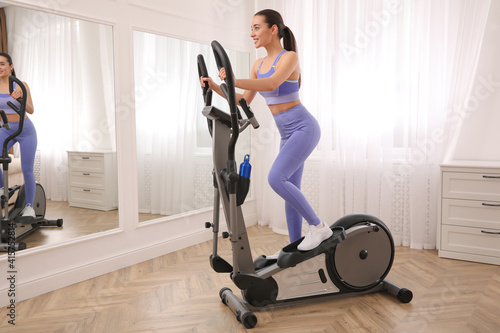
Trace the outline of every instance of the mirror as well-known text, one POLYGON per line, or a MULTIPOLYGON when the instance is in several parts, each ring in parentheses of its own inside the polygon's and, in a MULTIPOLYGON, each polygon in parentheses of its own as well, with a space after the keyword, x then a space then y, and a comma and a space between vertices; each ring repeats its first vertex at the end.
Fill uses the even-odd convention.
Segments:
MULTIPOLYGON (((29 116, 37 131, 38 144, 35 162, 35 178, 43 186, 47 200, 45 217, 49 219, 64 219, 62 228, 41 228, 20 241, 27 243, 27 248, 54 243, 108 230, 118 227, 116 168, 116 156, 113 45, 112 27, 96 23, 14 6, 2 6, 5 13, 8 51, 12 58, 17 77, 28 84, 32 96, 35 112, 29 116)), ((14 148, 15 159, 9 168, 9 186, 17 185, 13 178, 21 176, 19 182, 23 183, 22 174, 15 175, 14 164, 19 164, 19 148, 14 148)))
MULTIPOLYGON (((213 206, 212 145, 206 119, 201 112, 204 105, 198 76, 197 61, 198 54, 203 54, 210 75, 218 82, 217 70, 212 49, 207 45, 134 30, 133 38, 134 46, 137 154, 139 191, 139 222, 149 221, 165 216, 170 216, 213 206)), ((240 78, 248 78, 250 72, 249 53, 227 50, 235 75, 240 78)), ((244 131, 240 137, 237 148, 237 160, 242 162, 245 152, 249 152, 250 144, 250 131, 244 131)), ((214 93, 213 104, 222 110, 228 111, 227 102, 221 97, 214 93)))

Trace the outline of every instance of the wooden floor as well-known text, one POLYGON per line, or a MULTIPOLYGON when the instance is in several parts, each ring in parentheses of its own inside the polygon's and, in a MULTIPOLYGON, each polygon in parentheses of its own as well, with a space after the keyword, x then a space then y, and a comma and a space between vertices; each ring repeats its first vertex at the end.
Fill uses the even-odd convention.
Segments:
MULTIPOLYGON (((104 211, 74 207, 69 206, 69 202, 60 202, 48 200, 46 208, 46 218, 52 220, 63 219, 63 223, 62 227, 44 227, 40 228, 20 241, 26 243, 28 249, 38 246, 70 240, 79 237, 97 233, 117 228, 119 225, 118 210, 104 211)), ((139 220, 140 222, 162 217, 161 215, 143 214, 139 214, 139 220)))
POLYGON ((26 243, 28 249, 42 245, 51 244, 72 239, 79 237, 113 229, 119 227, 118 218, 118 210, 103 211, 73 207, 69 206, 69 202, 59 202, 47 200, 46 213, 45 217, 50 220, 63 219, 63 227, 43 227, 21 240, 26 243))
MULTIPOLYGON (((0 309, 0 332, 86 332, 166 332, 173 333, 198 332, 202 333, 239 332, 247 331, 235 319, 231 311, 221 301, 218 295, 221 288, 226 286, 236 290, 227 275, 214 273, 209 266, 208 256, 211 251, 211 241, 166 255, 18 303, 17 310, 16 327, 12 327, 7 322, 6 309, 0 309)), ((324 300, 319 302, 256 312, 258 323, 252 332, 454 332, 500 332, 500 267, 496 266, 438 258, 436 251, 420 250, 398 247, 394 264, 388 279, 413 291, 414 297, 411 303, 403 304, 385 294, 373 294, 335 300, 324 300)), ((267 227, 253 226, 248 229, 254 254, 273 253, 285 243, 287 237, 273 233, 267 227)), ((221 246, 220 254, 225 257, 230 254, 228 240, 223 240, 221 246)))

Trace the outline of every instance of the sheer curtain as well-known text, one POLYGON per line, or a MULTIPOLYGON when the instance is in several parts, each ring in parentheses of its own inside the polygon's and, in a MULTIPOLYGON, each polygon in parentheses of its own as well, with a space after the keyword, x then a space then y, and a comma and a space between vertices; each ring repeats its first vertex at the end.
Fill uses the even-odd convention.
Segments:
MULTIPOLYGON (((196 119, 195 104, 198 99, 196 57, 201 51, 201 46, 171 38, 135 31, 134 36, 134 44, 136 95, 136 118, 139 185, 139 212, 169 215, 192 209, 194 194, 194 171, 196 147, 196 119)), ((208 53, 206 45, 203 53, 208 53)))
POLYGON ((6 10, 9 51, 12 56, 17 76, 29 85, 35 109, 34 114, 30 116, 37 130, 39 159, 35 167, 39 180, 43 185, 48 198, 56 201, 67 200, 67 150, 87 151, 115 149, 113 67, 112 36, 110 27, 65 17, 17 7, 7 6, 6 10))
MULTIPOLYGON (((419 248, 435 248, 439 178, 439 164, 443 158, 443 152, 459 127, 456 122, 457 110, 451 107, 465 104, 473 80, 490 0, 436 1, 425 0, 413 1, 317 1, 313 2, 295 1, 280 2, 276 7, 297 38, 302 74, 302 102, 319 120, 322 130, 322 138, 317 150, 306 164, 305 179, 317 187, 317 201, 314 205, 321 219, 331 223, 345 214, 361 212, 378 216, 389 226, 397 244, 419 248)), ((268 212, 270 200, 277 201, 269 186, 262 189, 260 222, 276 229, 286 229, 285 221, 268 212)), ((261 151, 269 159, 274 159, 274 148, 261 151)))

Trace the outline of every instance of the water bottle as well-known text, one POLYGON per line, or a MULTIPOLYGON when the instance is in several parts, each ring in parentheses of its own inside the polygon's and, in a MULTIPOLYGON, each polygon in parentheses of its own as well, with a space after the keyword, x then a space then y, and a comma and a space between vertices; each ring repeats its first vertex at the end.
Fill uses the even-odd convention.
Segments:
POLYGON ((246 154, 244 158, 244 160, 240 165, 240 169, 239 174, 241 177, 248 178, 249 180, 251 171, 251 166, 249 162, 250 155, 248 154, 246 154))

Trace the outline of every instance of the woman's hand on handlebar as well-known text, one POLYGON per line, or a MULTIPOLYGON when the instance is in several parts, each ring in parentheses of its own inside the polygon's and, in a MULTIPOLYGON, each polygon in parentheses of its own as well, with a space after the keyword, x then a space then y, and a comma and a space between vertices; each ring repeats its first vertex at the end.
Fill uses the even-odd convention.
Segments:
POLYGON ((15 90, 11 93, 11 97, 16 100, 23 97, 23 94, 21 89, 17 90, 15 90))
MULTIPOLYGON (((209 88, 210 89, 214 91, 218 94, 223 97, 225 97, 219 85, 215 83, 211 77, 200 77, 200 83, 202 88, 204 87, 206 82, 208 82, 209 88)), ((219 72, 219 77, 222 81, 226 79, 226 73, 224 68, 221 68, 219 72)))
POLYGON ((208 82, 209 88, 210 89, 215 90, 218 85, 211 79, 213 78, 207 77, 200 77, 200 83, 202 87, 204 87, 206 82, 208 82))
MULTIPOLYGON (((219 72, 219 77, 221 80, 225 80, 227 76, 226 77, 226 72, 224 67, 222 67, 219 72)), ((236 78, 233 72, 234 83, 235 82, 236 84, 236 78)))
MULTIPOLYGON (((200 77, 200 82, 202 87, 206 86, 205 85, 205 82, 208 82, 209 86, 209 89, 216 90, 217 90, 218 85, 215 83, 211 77, 200 77)), ((221 68, 219 72, 219 77, 223 82, 226 78, 226 73, 225 68, 221 68)))
POLYGON ((219 72, 219 77, 222 81, 226 79, 226 74, 225 69, 226 68, 222 67, 219 72))

